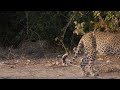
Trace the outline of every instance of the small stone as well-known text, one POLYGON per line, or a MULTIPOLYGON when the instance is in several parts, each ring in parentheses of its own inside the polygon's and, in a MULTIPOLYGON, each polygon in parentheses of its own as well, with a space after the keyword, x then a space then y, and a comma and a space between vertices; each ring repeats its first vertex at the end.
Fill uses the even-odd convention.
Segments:
POLYGON ((111 61, 109 60, 105 61, 108 63, 111 61))
POLYGON ((58 63, 60 62, 56 61, 56 65, 60 64, 58 63))

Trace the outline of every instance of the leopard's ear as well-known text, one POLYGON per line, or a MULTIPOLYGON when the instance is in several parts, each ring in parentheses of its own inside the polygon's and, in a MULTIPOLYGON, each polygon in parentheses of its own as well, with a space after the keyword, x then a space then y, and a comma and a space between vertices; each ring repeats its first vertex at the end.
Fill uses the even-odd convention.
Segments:
POLYGON ((94 31, 92 33, 93 36, 95 36, 95 30, 96 32, 95 28, 94 31))
POLYGON ((93 35, 94 37, 95 35, 95 33, 97 29, 98 28, 94 29, 92 33, 93 35))

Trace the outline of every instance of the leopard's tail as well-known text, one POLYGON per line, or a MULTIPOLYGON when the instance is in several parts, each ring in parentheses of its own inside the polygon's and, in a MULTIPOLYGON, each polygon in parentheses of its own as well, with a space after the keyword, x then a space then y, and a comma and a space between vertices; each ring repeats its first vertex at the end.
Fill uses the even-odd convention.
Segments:
POLYGON ((71 61, 72 62, 76 59, 77 59, 79 53, 81 53, 81 50, 83 46, 83 43, 82 38, 79 42, 75 52, 75 54, 71 61))

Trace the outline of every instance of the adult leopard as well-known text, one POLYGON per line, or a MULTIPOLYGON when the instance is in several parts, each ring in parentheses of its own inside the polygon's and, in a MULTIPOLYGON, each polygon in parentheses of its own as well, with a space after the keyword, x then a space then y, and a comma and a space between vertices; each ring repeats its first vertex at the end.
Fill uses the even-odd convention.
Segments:
POLYGON ((96 55, 97 53, 101 55, 120 55, 120 34, 115 34, 108 32, 92 31, 94 32, 90 32, 84 35, 83 36, 79 42, 79 43, 76 50, 75 54, 71 61, 71 63, 78 57, 78 53, 79 53, 81 48, 84 48, 84 53, 82 61, 80 65, 80 67, 81 67, 84 74, 86 75, 87 74, 91 74, 89 75, 95 76, 99 74, 95 72, 94 67, 94 62, 96 59, 96 55), (85 67, 87 66, 89 67, 89 71, 86 71, 85 67))

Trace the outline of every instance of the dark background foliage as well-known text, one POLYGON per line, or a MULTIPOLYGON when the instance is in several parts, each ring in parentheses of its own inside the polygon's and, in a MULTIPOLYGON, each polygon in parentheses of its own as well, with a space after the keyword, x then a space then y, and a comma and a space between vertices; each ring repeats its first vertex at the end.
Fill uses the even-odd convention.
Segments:
POLYGON ((8 47, 12 46, 16 48, 20 46, 25 40, 34 42, 38 40, 46 40, 50 45, 57 46, 61 45, 60 42, 55 40, 56 36, 57 37, 64 42, 61 44, 65 44, 66 47, 70 49, 77 45, 78 42, 82 35, 83 35, 88 32, 93 31, 94 29, 102 31, 108 31, 113 33, 118 32, 119 32, 120 21, 119 16, 120 18, 120 12, 118 11, 0 11, 0 46, 7 47, 8 47), (78 35, 72 33, 76 30, 78 34, 78 35), (76 15, 71 19, 71 18, 74 14, 76 15), (64 35, 64 38, 61 38, 62 35, 64 35), (68 22, 70 24, 67 26, 68 22), (78 25, 78 24, 81 26, 80 28, 78 25), (78 26, 79 30, 75 28, 77 28, 78 26), (71 20, 71 22, 70 23, 70 18, 71 20), (65 30, 65 34, 64 32, 65 30))

